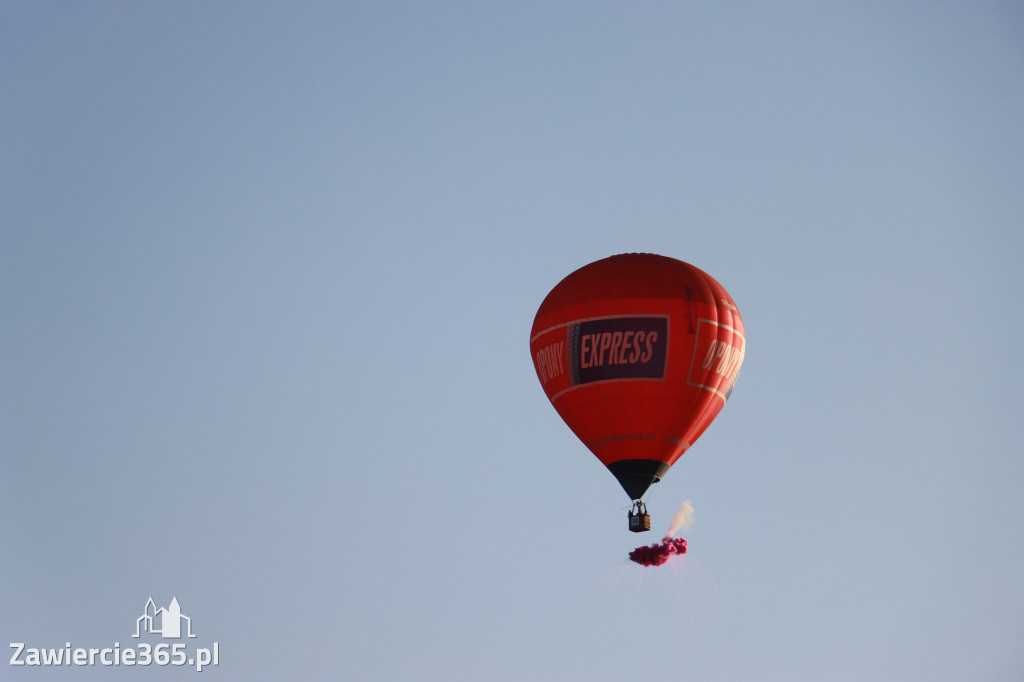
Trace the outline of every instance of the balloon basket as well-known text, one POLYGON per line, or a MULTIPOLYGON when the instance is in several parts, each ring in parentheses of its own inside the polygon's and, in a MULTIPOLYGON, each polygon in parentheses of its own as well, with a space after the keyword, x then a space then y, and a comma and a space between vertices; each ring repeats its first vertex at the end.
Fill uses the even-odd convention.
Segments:
POLYGON ((642 532, 649 531, 651 527, 650 515, 647 512, 646 507, 643 502, 638 501, 634 503, 633 507, 628 513, 628 527, 631 532, 642 532))

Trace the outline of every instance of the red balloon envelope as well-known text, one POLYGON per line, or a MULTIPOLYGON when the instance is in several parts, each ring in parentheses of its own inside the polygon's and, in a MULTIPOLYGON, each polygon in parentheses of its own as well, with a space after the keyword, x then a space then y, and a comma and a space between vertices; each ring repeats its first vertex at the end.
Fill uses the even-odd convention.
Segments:
POLYGON ((547 296, 536 314, 531 335, 531 352, 542 387, 561 417, 590 450, 611 470, 632 500, 641 498, 653 482, 658 482, 714 420, 726 402, 738 377, 745 352, 744 327, 737 307, 725 289, 707 273, 685 262, 653 254, 620 254, 590 264, 565 277, 547 296))

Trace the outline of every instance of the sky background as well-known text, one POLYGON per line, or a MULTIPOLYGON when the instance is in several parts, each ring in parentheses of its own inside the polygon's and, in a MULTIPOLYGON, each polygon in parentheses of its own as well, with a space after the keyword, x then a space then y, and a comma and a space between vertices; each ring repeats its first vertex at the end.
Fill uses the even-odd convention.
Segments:
MULTIPOLYGON (((0 21, 0 641, 40 648, 138 646, 131 636, 147 597, 164 607, 176 596, 197 633, 188 650, 220 644, 220 666, 203 672, 224 680, 523 681, 655 679, 1000 681, 1024 678, 1024 471, 1019 428, 1024 234, 1024 11, 1018 2, 322 2, 1 2, 0 21), (628 534, 622 488, 560 420, 538 384, 528 349, 533 316, 547 292, 574 269, 616 253, 642 251, 679 258, 710 272, 734 297, 746 323, 747 355, 735 392, 716 422, 648 496, 655 533, 628 534), (685 498, 697 509, 687 556, 659 569, 642 569, 625 558, 639 540, 653 541, 685 498)), ((134 679, 194 674, 173 668, 11 668, 4 679, 134 679)))

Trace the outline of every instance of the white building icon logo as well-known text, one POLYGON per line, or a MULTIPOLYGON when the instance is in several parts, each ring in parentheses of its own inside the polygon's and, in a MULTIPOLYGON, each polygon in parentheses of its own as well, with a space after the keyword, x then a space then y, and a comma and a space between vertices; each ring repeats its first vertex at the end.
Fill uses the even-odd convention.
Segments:
POLYGON ((196 638, 191 629, 191 619, 181 613, 180 605, 175 597, 167 608, 162 607, 157 609, 151 596, 146 603, 143 615, 138 618, 136 632, 132 637, 137 638, 141 636, 141 630, 154 634, 160 634, 165 639, 179 639, 182 635, 181 622, 185 621, 187 625, 187 638, 196 638))

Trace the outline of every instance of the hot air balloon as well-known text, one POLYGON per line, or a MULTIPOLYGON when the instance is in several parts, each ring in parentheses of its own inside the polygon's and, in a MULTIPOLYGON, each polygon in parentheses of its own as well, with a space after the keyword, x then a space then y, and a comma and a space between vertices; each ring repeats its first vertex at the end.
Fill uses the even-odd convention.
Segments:
POLYGON ((531 333, 531 354, 542 388, 562 419, 596 457, 612 472, 634 504, 629 514, 629 529, 637 532, 650 529, 649 516, 641 498, 697 440, 723 408, 734 387, 745 353, 745 334, 740 314, 730 295, 714 278, 691 264, 661 255, 632 253, 613 256, 582 267, 558 283, 539 306, 531 333))

